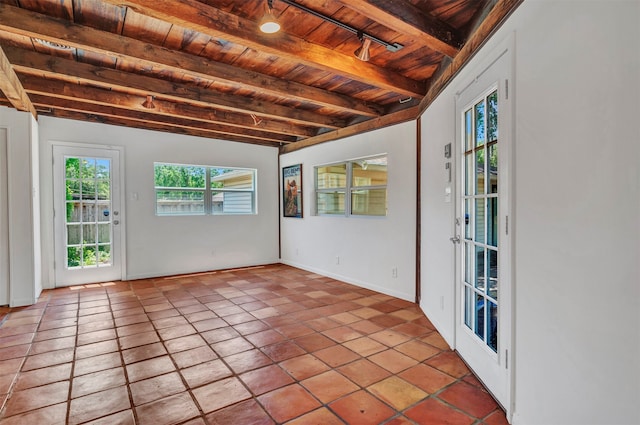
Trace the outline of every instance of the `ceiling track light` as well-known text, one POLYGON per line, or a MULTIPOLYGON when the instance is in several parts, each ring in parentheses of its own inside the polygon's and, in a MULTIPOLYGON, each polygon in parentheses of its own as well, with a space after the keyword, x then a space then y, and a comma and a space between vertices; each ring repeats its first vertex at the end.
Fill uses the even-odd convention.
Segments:
POLYGON ((267 12, 260 21, 259 26, 260 30, 264 33, 268 34, 272 34, 278 32, 281 28, 280 24, 275 17, 272 11, 273 7, 273 0, 267 0, 267 12))
MULTIPOLYGON (((362 46, 355 51, 364 54, 366 51, 367 61, 368 59, 368 49, 372 41, 375 42, 385 47, 388 51, 395 52, 403 48, 404 46, 398 43, 390 43, 372 35, 366 33, 356 28, 302 5, 290 0, 278 0, 288 5, 296 8, 323 20, 346 30, 358 36, 362 43, 362 46)), ((269 7, 272 8, 273 0, 268 0, 269 7)), ((356 53, 355 54, 360 60, 360 55, 356 53)))

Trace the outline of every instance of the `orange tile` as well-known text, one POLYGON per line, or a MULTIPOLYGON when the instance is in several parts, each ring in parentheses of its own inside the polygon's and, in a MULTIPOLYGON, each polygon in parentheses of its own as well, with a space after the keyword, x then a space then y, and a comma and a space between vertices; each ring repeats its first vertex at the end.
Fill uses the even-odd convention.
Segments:
POLYGON ((78 376, 90 373, 117 367, 121 365, 120 353, 115 352, 82 359, 76 361, 74 367, 73 372, 74 376, 78 376))
POLYGON ((373 362, 393 373, 398 373, 415 365, 419 362, 393 349, 390 349, 371 356, 368 358, 373 362))
POLYGON ((397 375, 410 382, 422 389, 428 393, 432 394, 437 392, 448 385, 456 381, 454 378, 430 366, 423 364, 419 364, 397 375))
POLYGON ((363 337, 353 340, 344 342, 343 345, 349 349, 359 354, 364 357, 386 350, 387 348, 386 346, 368 337, 363 337))
POLYGON ((244 382, 254 395, 260 395, 273 390, 284 386, 293 383, 293 379, 277 365, 272 365, 244 373, 239 378, 244 382))
POLYGON ((345 423, 340 419, 328 409, 324 407, 313 411, 291 421, 287 422, 287 425, 311 425, 315 424, 320 425, 342 425, 345 423))
POLYGON ((337 367, 358 359, 361 357, 352 351, 340 345, 336 345, 331 347, 320 350, 314 353, 314 355, 332 367, 337 367))
POLYGON ((195 388, 218 380, 232 375, 232 371, 220 360, 214 360, 180 370, 181 375, 182 375, 190 388, 195 388))
POLYGON ((138 420, 138 425, 170 425, 184 422, 199 415, 200 413, 191 396, 187 393, 181 393, 154 401, 135 408, 138 420))
POLYGON ((302 380, 318 374, 330 369, 330 367, 316 357, 310 354, 300 356, 286 360, 280 363, 283 368, 297 380, 302 380))
POLYGON ((206 419, 210 424, 221 425, 237 425, 241 424, 262 425, 274 425, 275 423, 255 400, 248 400, 223 409, 218 410, 207 415, 206 419))
POLYGON ((11 397, 7 402, 5 409, 5 416, 11 416, 66 401, 69 387, 69 381, 63 381, 14 392, 11 397))
POLYGON ((429 398, 404 412, 406 417, 420 424, 439 424, 462 425, 471 425, 475 420, 452 407, 444 404, 437 399, 429 398))
POLYGON ((176 364, 180 369, 185 368, 210 361, 218 358, 215 352, 208 346, 203 346, 172 354, 171 355, 176 364))
POLYGON ((469 369, 455 352, 451 351, 446 351, 427 360, 425 363, 450 375, 457 378, 460 378, 470 373, 469 369))
POLYGON ((280 362, 290 358, 305 354, 305 350, 297 345, 292 341, 288 340, 268 346, 262 348, 261 351, 268 356, 275 362, 280 362))
POLYGON ((6 417, 1 421, 2 425, 14 425, 37 424, 51 423, 54 424, 61 424, 65 423, 67 411, 67 402, 58 404, 35 410, 32 410, 25 413, 9 417, 6 417))
POLYGON ((343 366, 337 369, 344 375, 354 382, 363 387, 366 387, 389 376, 390 372, 373 363, 366 359, 362 359, 343 366))
POLYGON ((360 388, 344 376, 333 370, 331 370, 315 376, 300 382, 311 394, 325 404, 335 400, 340 397, 353 392, 360 388))
POLYGON ((129 396, 126 386, 122 386, 74 399, 70 400, 69 411, 69 424, 74 425, 92 420, 130 408, 129 396))
POLYGON ((84 425, 136 425, 135 419, 132 410, 126 410, 86 423, 84 425))
POLYGON ((295 343, 302 348, 308 352, 312 352, 335 345, 334 341, 320 333, 314 333, 302 336, 295 339, 295 343))
POLYGON ((101 391, 112 388, 115 388, 126 384, 126 380, 123 367, 118 367, 75 377, 72 379, 72 385, 71 398, 75 398, 101 391))
POLYGON ((483 389, 477 387, 463 382, 458 382, 449 387, 438 395, 439 398, 451 404, 456 406, 468 414, 477 418, 482 418, 486 416, 491 412, 497 408, 497 404, 493 398, 483 389))
POLYGON ((186 389, 182 382, 180 375, 176 372, 158 376, 140 381, 130 384, 130 389, 134 405, 137 406, 185 391, 186 389))
POLYGON ((426 397, 428 395, 417 387, 396 376, 392 376, 368 387, 367 390, 383 401, 392 406, 397 410, 401 411, 414 404, 426 397))
POLYGON ((255 347, 248 341, 242 337, 237 337, 220 342, 212 344, 211 346, 219 356, 223 357, 249 350, 253 349, 255 347))
POLYGON ((329 407, 348 424, 369 425, 377 425, 382 423, 386 420, 393 416, 395 412, 385 404, 376 398, 364 391, 359 391, 340 399, 330 404, 329 407))
POLYGON ((129 383, 164 374, 175 370, 175 366, 169 356, 168 355, 127 365, 126 367, 129 383))
POLYGON ((314 398, 301 386, 297 384, 278 389, 258 397, 258 400, 270 415, 274 418, 277 423, 282 423, 297 417, 317 408, 320 407, 320 403, 314 398))
POLYGON ((411 340, 401 344, 394 347, 394 349, 410 357, 419 361, 423 361, 441 352, 441 350, 424 343, 415 340, 411 340))
POLYGON ((231 367, 234 372, 239 374, 272 363, 272 361, 263 353, 256 349, 247 351, 233 355, 224 358, 224 361, 231 367))
POLYGON ((247 390, 239 379, 234 377, 230 377, 206 385, 193 390, 193 394, 204 413, 212 412, 247 399, 251 398, 251 394, 247 390))
POLYGON ((162 343, 159 342, 151 344, 145 345, 129 349, 122 351, 122 356, 125 364, 129 364, 165 355, 167 352, 162 343))

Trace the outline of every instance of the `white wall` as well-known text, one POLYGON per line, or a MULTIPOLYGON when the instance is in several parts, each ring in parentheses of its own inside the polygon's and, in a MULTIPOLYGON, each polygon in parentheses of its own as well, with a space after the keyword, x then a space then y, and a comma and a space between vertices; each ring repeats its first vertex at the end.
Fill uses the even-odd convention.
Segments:
POLYGON ((401 125, 383 129, 307 148, 281 156, 281 167, 301 163, 303 167, 303 218, 281 218, 282 262, 408 300, 415 300, 416 154, 416 122, 410 122, 401 125), (373 155, 387 152, 388 158, 388 215, 384 217, 346 217, 314 216, 314 166, 373 155), (397 278, 392 277, 392 268, 398 268, 397 278), (336 265, 336 257, 340 257, 340 263, 336 265))
POLYGON ((126 196, 125 216, 126 224, 126 278, 133 279, 272 263, 278 261, 278 228, 277 149, 275 148, 113 126, 45 117, 40 117, 42 199, 42 234, 44 246, 45 284, 51 286, 54 281, 53 266, 53 192, 51 158, 53 142, 70 142, 124 146, 125 181, 123 185, 126 196), (258 214, 238 216, 207 216, 155 217, 154 171, 153 162, 161 162, 245 167, 258 169, 258 214))
POLYGON ((515 406, 513 424, 640 424, 640 192, 640 132, 637 124, 640 110, 640 1, 546 1, 526 0, 423 116, 423 207, 422 308, 452 343, 454 323, 453 304, 453 252, 448 238, 452 230, 453 208, 443 201, 442 146, 454 138, 454 87, 470 77, 464 73, 514 30, 516 41, 515 80, 512 93, 515 97, 514 226, 515 307, 515 406), (439 296, 446 296, 445 309, 440 309, 439 296))
POLYGON ((7 132, 7 153, 8 195, 7 199, 8 215, 9 283, 9 305, 13 307, 27 305, 35 303, 41 291, 41 251, 38 221, 39 209, 39 186, 37 161, 38 157, 37 136, 38 138, 37 123, 30 113, 17 111, 11 108, 0 107, 0 127, 5 128, 7 132))

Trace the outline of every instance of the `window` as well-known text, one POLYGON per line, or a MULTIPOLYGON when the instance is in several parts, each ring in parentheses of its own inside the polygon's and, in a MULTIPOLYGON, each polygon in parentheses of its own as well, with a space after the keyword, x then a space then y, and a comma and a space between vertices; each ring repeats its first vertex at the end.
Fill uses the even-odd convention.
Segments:
POLYGON ((154 163, 156 203, 156 215, 163 216, 175 215, 236 214, 255 214, 255 191, 256 170, 254 169, 156 163, 154 163))
POLYGON ((386 216, 387 210, 387 156, 377 156, 315 167, 316 195, 316 211, 318 215, 347 215, 386 216))

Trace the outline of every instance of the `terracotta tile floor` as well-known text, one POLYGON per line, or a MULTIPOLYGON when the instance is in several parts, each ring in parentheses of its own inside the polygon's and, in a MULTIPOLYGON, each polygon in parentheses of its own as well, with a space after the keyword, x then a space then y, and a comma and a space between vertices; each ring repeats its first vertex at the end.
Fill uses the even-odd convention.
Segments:
POLYGON ((283 265, 268 266, 173 277, 90 285, 45 291, 35 306, 0 311, 5 314, 0 330, 0 400, 2 404, 0 424, 190 424, 242 425, 275 424, 470 424, 506 424, 504 413, 457 356, 450 349, 415 304, 283 265))

